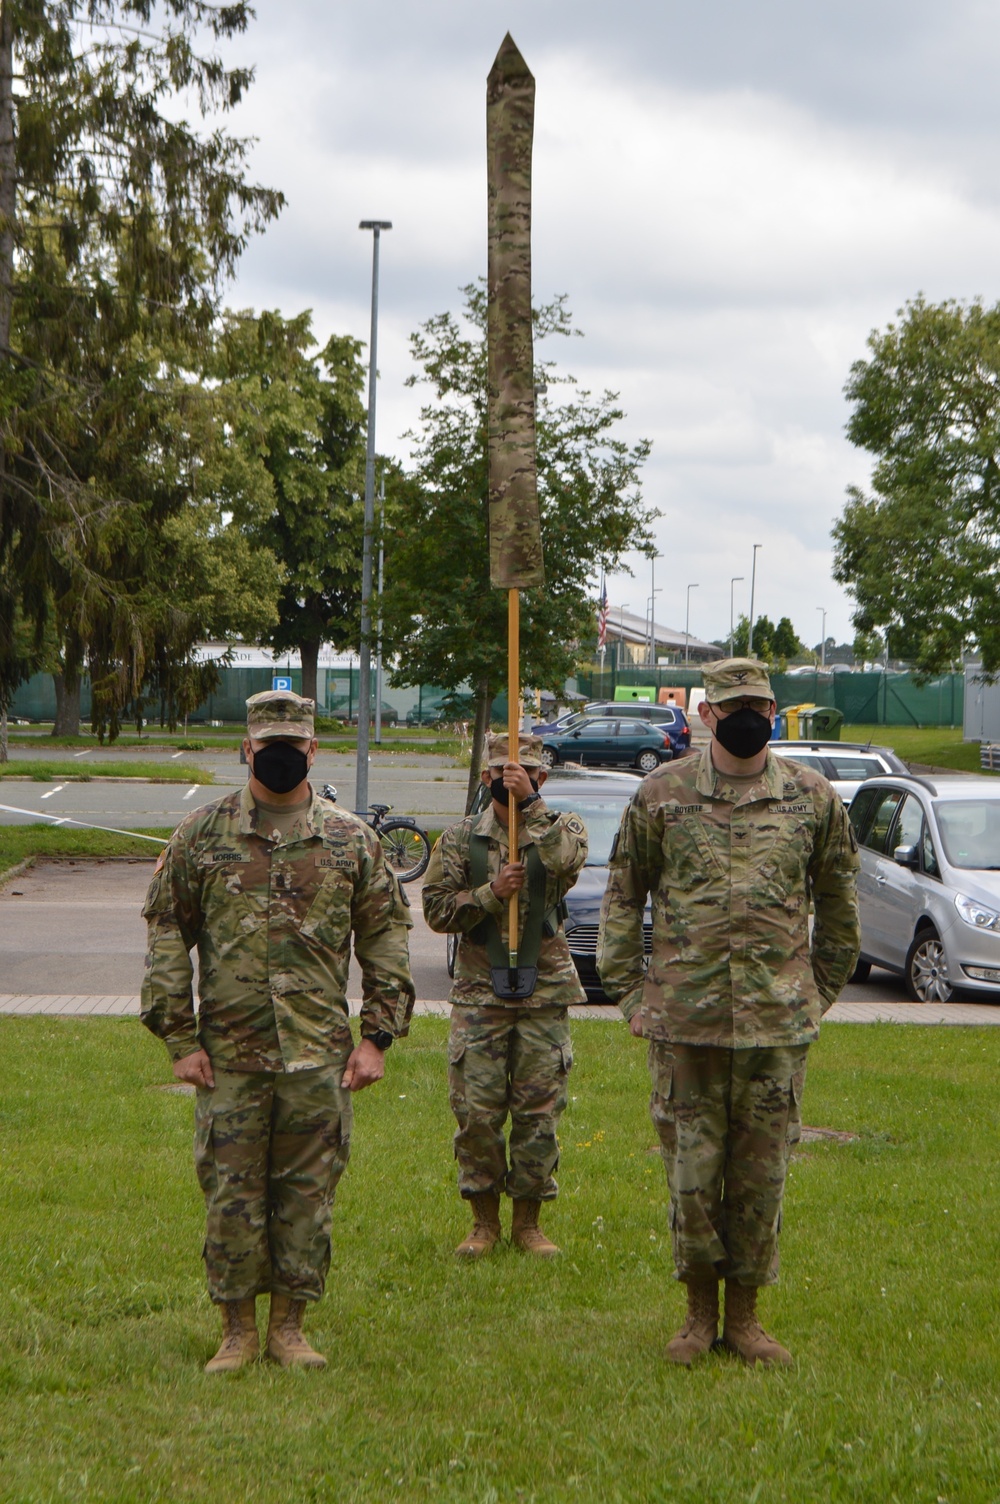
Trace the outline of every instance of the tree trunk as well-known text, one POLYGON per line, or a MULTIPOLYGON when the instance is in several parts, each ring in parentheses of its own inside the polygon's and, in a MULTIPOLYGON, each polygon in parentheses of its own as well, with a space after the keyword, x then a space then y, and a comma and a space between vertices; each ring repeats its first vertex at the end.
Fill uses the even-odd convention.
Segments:
MULTIPOLYGON (((16 201, 14 110, 13 91, 13 21, 11 0, 0 0, 0 358, 7 359, 10 347, 16 201)), ((4 474, 0 468, 0 484, 4 474)))
POLYGON ((79 672, 71 673, 63 671, 53 674, 56 699, 56 713, 52 736, 80 736, 80 726, 81 680, 79 672))
MULTIPOLYGON (((11 0, 0 0, 0 361, 7 362, 9 358, 11 322, 14 249, 14 222, 16 210, 15 151, 13 89, 13 21, 11 0)), ((0 539, 5 538, 5 448, 0 434, 0 539)), ((7 688, 0 712, 0 763, 8 762, 7 688)), ((8 600, 0 618, 13 630, 13 602, 8 600)), ((11 654, 11 663, 0 664, 0 672, 6 673, 13 661, 13 641, 0 644, 5 655, 11 654)))
POLYGON ((476 714, 471 746, 471 758, 466 805, 466 815, 470 812, 476 792, 480 784, 480 773, 485 737, 488 730, 492 695, 488 678, 483 678, 477 687, 477 697, 476 714))
POLYGON ((300 643, 299 648, 301 658, 302 672, 301 692, 303 697, 312 699, 315 703, 317 692, 319 643, 314 641, 306 643, 300 643))

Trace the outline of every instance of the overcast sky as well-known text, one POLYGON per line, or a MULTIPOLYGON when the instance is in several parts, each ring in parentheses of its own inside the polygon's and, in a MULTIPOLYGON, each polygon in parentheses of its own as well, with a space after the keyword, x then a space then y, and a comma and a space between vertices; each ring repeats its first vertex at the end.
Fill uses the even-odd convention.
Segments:
MULTIPOLYGON (((627 414, 622 437, 654 441, 643 490, 658 509, 657 620, 683 629, 686 585, 691 584, 691 633, 708 639, 728 633, 731 577, 738 575, 736 611, 747 610, 753 543, 759 543, 756 608, 776 619, 787 614, 808 644, 818 642, 822 606, 830 635, 851 639, 850 601, 832 579, 830 530, 849 483, 866 484, 870 461, 845 441, 843 384, 872 327, 884 326, 908 297, 1000 298, 1000 186, 996 90, 1000 61, 1000 9, 984 0, 618 0, 258 0, 258 18, 234 55, 256 63, 257 81, 233 124, 260 139, 253 159, 257 179, 282 189, 290 201, 280 220, 246 252, 232 304, 313 312, 318 335, 347 331, 368 340, 371 238, 356 228, 361 217, 393 220, 382 250, 378 448, 403 455, 420 396, 403 385, 411 369, 407 335, 431 315, 459 305, 458 287, 486 272, 485 77, 508 27, 536 76, 533 273, 536 300, 565 292, 585 339, 542 346, 592 390, 615 389, 627 414)), ((609 579, 609 603, 644 613, 650 589, 648 562, 633 558, 637 573, 609 579)))

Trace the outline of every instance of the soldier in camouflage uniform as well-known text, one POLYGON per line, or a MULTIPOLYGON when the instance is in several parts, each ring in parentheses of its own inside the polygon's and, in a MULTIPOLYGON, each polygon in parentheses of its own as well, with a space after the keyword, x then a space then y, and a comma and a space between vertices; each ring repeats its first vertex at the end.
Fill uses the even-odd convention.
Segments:
POLYGON ((718 1279, 727 1281, 723 1341, 749 1363, 791 1362, 787 1350, 762 1330, 756 1315, 757 1288, 776 1280, 782 1199, 789 1151, 798 1138, 807 1048, 856 963, 860 941, 856 891, 857 847, 843 804, 824 777, 768 749, 775 707, 765 666, 747 658, 706 665, 700 718, 713 734, 705 753, 668 764, 645 778, 624 814, 611 859, 598 945, 598 965, 605 989, 619 1001, 633 1033, 648 1038, 652 1112, 668 1177, 676 1276, 688 1286, 688 1319, 668 1346, 668 1356, 687 1365, 718 1336, 718 1279), (648 972, 643 967, 643 912, 652 893, 653 940, 648 972), (810 901, 816 918, 810 942, 810 901))
POLYGON ((473 1258, 489 1252, 500 1238, 500 1195, 505 1191, 513 1200, 512 1244, 525 1252, 548 1257, 559 1251, 538 1226, 540 1204, 557 1196, 557 1124, 567 1102, 567 1078, 572 1062, 567 1007, 586 1000, 562 929, 561 904, 587 857, 586 829, 576 815, 548 810, 540 791, 546 777, 537 737, 522 739, 517 762, 510 762, 507 736, 489 736, 481 777, 494 796, 486 810, 447 829, 434 848, 423 886, 423 912, 431 930, 458 934, 449 1047, 450 1103, 458 1124, 455 1140, 460 1196, 471 1202, 474 1226, 455 1253, 473 1258), (531 998, 505 1001, 494 994, 484 925, 497 925, 507 948, 509 897, 519 894, 519 934, 523 935, 528 912, 528 867, 539 859, 546 917, 537 960, 538 980, 531 998), (520 812, 517 861, 511 862, 508 841, 509 799, 515 799, 520 812), (483 873, 477 882, 471 843, 484 842, 483 873), (509 1113, 509 1168, 502 1129, 509 1113))
POLYGON ((373 831, 362 820, 314 794, 306 776, 315 754, 313 702, 285 692, 267 692, 248 699, 246 754, 251 769, 247 788, 197 810, 178 827, 159 862, 143 910, 149 929, 141 1019, 166 1044, 176 1077, 197 1087, 195 1161, 208 1212, 204 1256, 211 1298, 223 1311, 223 1343, 206 1371, 231 1372, 259 1355, 255 1297, 271 1292, 266 1354, 282 1365, 325 1366, 301 1333, 305 1304, 321 1299, 329 1263, 332 1202, 349 1155, 353 1093, 382 1077, 384 1049, 407 1031, 414 995, 408 960, 409 909, 373 831), (361 1041, 355 1048, 348 1022, 346 990, 352 933, 363 976, 361 1041), (200 1006, 193 1009, 191 948, 198 950, 200 1006))

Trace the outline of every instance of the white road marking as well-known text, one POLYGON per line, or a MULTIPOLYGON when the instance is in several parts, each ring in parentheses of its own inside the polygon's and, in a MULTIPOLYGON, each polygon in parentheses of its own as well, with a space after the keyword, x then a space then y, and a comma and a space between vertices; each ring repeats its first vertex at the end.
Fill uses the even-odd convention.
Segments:
POLYGON ((172 755, 171 760, 175 760, 183 755, 183 749, 172 755))
POLYGON ((62 790, 65 786, 63 783, 40 795, 42 799, 47 799, 51 797, 62 790))
POLYGON ((199 786, 196 785, 191 787, 183 797, 184 800, 188 800, 199 791, 199 786))
POLYGON ((74 757, 78 758, 88 754, 91 749, 87 748, 82 750, 75 753, 74 757))

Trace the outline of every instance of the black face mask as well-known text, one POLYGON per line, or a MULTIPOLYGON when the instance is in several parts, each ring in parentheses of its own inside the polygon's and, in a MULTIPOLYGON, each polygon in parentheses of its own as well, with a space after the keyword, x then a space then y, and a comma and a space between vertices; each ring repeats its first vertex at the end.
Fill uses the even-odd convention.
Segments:
POLYGON ((288 741, 275 740, 252 754, 251 770, 257 781, 270 791, 277 794, 289 793, 305 780, 308 770, 307 755, 288 741))
MULTIPOLYGON (((501 805, 507 807, 510 801, 509 796, 510 792, 505 786, 501 777, 490 780, 490 789, 492 798, 501 805)), ((533 791, 537 793, 539 788, 537 780, 528 776, 533 791)))
POLYGON ((745 706, 739 710, 716 720, 714 731, 719 743, 733 756, 740 759, 750 759, 757 755, 769 742, 772 732, 771 719, 745 706))

